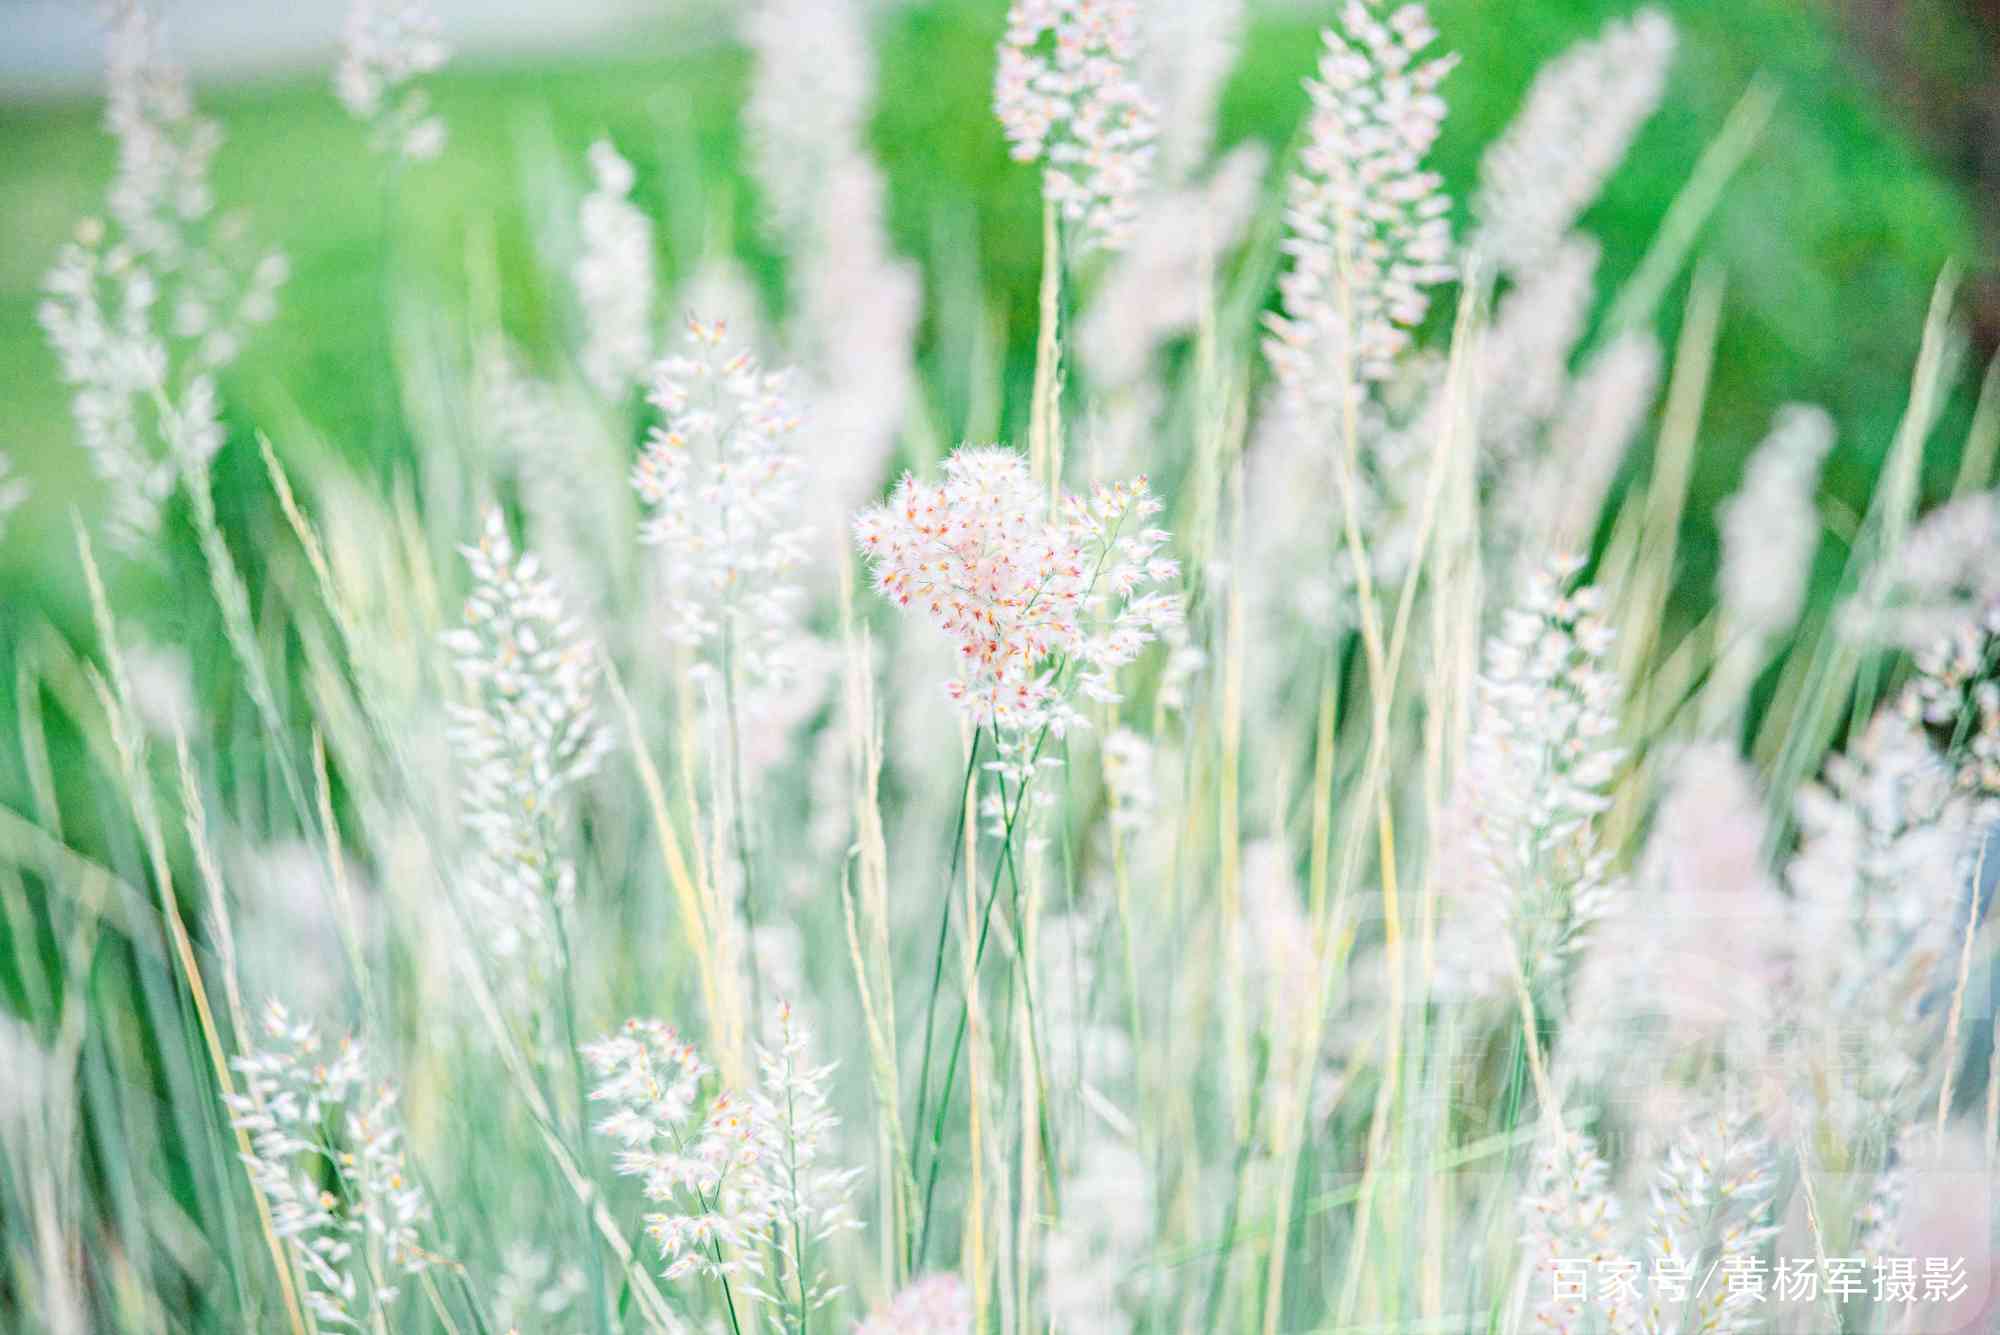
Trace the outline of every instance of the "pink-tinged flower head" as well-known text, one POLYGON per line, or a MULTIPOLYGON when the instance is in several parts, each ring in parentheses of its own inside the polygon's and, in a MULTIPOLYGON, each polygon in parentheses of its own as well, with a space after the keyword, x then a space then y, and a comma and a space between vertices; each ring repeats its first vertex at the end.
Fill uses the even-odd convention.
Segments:
POLYGON ((959 669, 948 689, 979 725, 1016 733, 1046 724, 1059 730, 1074 720, 1064 701, 1071 685, 1098 699, 1116 699, 1111 677, 1180 614, 1177 599, 1146 587, 1175 579, 1179 567, 1157 553, 1167 534, 1144 524, 1161 507, 1146 490, 1143 477, 1051 503, 1018 453, 999 447, 962 448, 946 462, 943 481, 931 485, 907 475, 886 502, 857 517, 857 543, 873 564, 876 587, 891 603, 917 611, 958 643, 959 669))

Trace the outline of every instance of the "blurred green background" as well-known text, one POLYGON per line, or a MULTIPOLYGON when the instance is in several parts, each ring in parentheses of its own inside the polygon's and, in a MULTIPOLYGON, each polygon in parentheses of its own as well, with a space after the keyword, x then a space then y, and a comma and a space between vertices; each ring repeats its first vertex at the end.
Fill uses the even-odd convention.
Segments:
MULTIPOLYGON (((687 276, 708 246, 733 248, 775 306, 783 297, 781 262, 760 234, 756 193, 742 172, 738 119, 751 59, 711 15, 663 22, 650 38, 620 42, 617 57, 455 62, 433 85, 452 138, 443 159, 414 169, 385 197, 379 165, 331 95, 323 73, 201 87, 201 100, 229 135, 216 161, 217 194, 289 254, 293 271, 276 324, 260 332, 224 384, 232 439, 218 476, 225 522, 237 530, 268 505, 250 434, 262 428, 289 457, 326 447, 387 478, 410 445, 394 400, 386 288, 392 271, 400 305, 463 313, 485 274, 498 275, 498 312, 509 334, 544 361, 561 356, 568 298, 564 273, 536 260, 537 239, 573 200, 587 143, 608 132, 639 169, 638 199, 658 220, 663 278, 687 276)), ((1604 242, 1599 291, 1609 295, 1638 262, 1662 213, 1754 74, 1768 73, 1781 96, 1774 122, 1705 229, 1697 252, 1719 263, 1728 281, 1726 313, 1694 485, 1683 588, 1705 588, 1712 572, 1708 517, 1780 403, 1800 398, 1827 405, 1843 432, 1824 484, 1831 533, 1862 507, 1903 405, 1929 291, 1947 260, 1979 270, 1980 229, 1967 183, 1891 109, 1897 84, 1866 58, 1837 13, 1793 0, 1671 3, 1683 37, 1665 105, 1584 225, 1604 242)), ((964 426, 968 377, 945 305, 979 300, 1005 334, 1006 433, 1024 419, 1039 251, 1035 173, 1010 162, 989 106, 991 58, 1006 6, 999 0, 885 6, 878 19, 879 101, 872 134, 890 180, 893 239, 924 267, 927 306, 921 355, 937 427, 950 438, 964 426)), ((99 208, 113 159, 95 98, 0 105, 0 377, 9 391, 3 447, 36 490, 0 545, 0 602, 16 627, 39 615, 80 630, 85 611, 67 518, 73 506, 90 521, 103 497, 74 441, 66 395, 34 317, 40 282, 73 222, 99 208)), ((1437 158, 1455 195, 1467 197, 1481 151, 1512 114, 1537 66, 1632 4, 1441 0, 1432 7, 1445 43, 1465 58, 1446 86, 1452 108, 1437 158)), ((1256 7, 1223 103, 1218 148, 1252 137, 1282 151, 1298 124, 1325 6, 1256 7)), ((1976 44, 1947 0, 1922 11, 1944 80, 1979 78, 1976 44)), ((1928 479, 1933 492, 1947 479, 1968 408, 1962 388, 1942 421, 1928 479)), ((121 567, 118 579, 157 583, 164 615, 173 616, 174 558, 157 569, 121 567)), ((1661 313, 1661 334, 1672 339, 1684 274, 1661 313)))

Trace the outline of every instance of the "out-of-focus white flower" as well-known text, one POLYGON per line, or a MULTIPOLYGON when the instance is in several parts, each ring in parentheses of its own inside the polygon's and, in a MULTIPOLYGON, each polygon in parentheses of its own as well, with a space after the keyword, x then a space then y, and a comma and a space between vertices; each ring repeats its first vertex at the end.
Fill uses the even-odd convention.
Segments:
POLYGON ((122 646, 121 652, 139 722, 154 737, 164 739, 192 733, 198 716, 193 675, 187 652, 179 646, 139 642, 122 646))
POLYGON ((1068 222, 1080 228, 1085 246, 1117 249, 1123 245, 1138 214, 1140 194, 1154 154, 1156 110, 1134 73, 1139 43, 1139 7, 1134 0, 1013 0, 998 55, 994 87, 994 106, 1017 161, 1044 163, 1043 191, 1068 222))
POLYGON ((800 423, 786 397, 787 373, 765 371, 750 352, 726 350, 724 324, 688 319, 692 355, 668 356, 654 370, 649 400, 665 417, 652 431, 632 482, 649 511, 641 537, 661 552, 668 585, 667 634, 675 642, 710 650, 727 643, 752 682, 782 683, 795 665, 800 594, 794 578, 805 557, 805 536, 798 523, 801 463, 790 442, 800 423))
POLYGON ((820 199, 846 160, 865 143, 867 120, 875 90, 875 64, 869 43, 867 6, 857 0, 758 0, 745 19, 744 35, 755 60, 753 83, 743 114, 754 169, 779 233, 794 235, 812 230, 820 199))
POLYGON ((1313 103, 1308 138, 1287 196, 1285 250, 1292 262, 1280 281, 1282 315, 1272 318, 1265 352, 1285 393, 1334 406, 1360 382, 1385 380, 1427 311, 1427 289, 1454 276, 1448 206, 1440 176, 1422 166, 1447 112, 1437 88, 1456 57, 1419 58, 1436 34, 1422 5, 1407 4, 1383 21, 1364 0, 1348 0, 1339 29, 1327 28, 1316 78, 1306 82, 1313 103))
POLYGON ((1544 429, 1560 409, 1570 385, 1569 360, 1587 321, 1594 295, 1593 281, 1600 253, 1596 241, 1573 235, 1518 281, 1499 299, 1491 327, 1484 332, 1479 348, 1479 425, 1482 471, 1490 476, 1503 472, 1534 452, 1544 429))
POLYGON ((872 157, 866 130, 877 78, 868 33, 870 8, 859 0, 762 0, 746 23, 746 36, 755 56, 753 83, 744 114, 756 178, 769 207, 769 224, 790 255, 787 347, 803 370, 803 395, 822 444, 808 453, 806 499, 817 529, 837 530, 854 508, 880 493, 887 465, 917 389, 912 346, 923 307, 918 268, 894 252, 887 232, 883 173, 872 157))
POLYGON ((449 55, 438 20, 420 0, 353 0, 346 19, 342 55, 334 76, 334 91, 348 112, 370 128, 373 148, 413 162, 434 158, 444 147, 446 132, 443 120, 432 111, 428 93, 415 81, 444 67, 449 55))
POLYGON ((1676 42, 1673 26, 1662 10, 1647 8, 1628 18, 1611 21, 1598 36, 1579 42, 1540 70, 1517 117, 1485 153, 1473 206, 1477 227, 1473 248, 1510 274, 1526 274, 1539 267, 1595 199, 1660 101, 1676 42))
POLYGON ((1594 534, 1603 505, 1627 453, 1652 407, 1661 374, 1661 352, 1657 341, 1649 332, 1635 331, 1620 336, 1589 359, 1572 382, 1560 412, 1550 426, 1545 447, 1499 479, 1492 514, 1503 545, 1529 550, 1585 546, 1594 534))
POLYGON ((2000 596, 2000 564, 1991 557, 2000 544, 2000 490, 1964 495, 1928 513, 1870 574, 1859 598, 1844 611, 1843 626, 1853 636, 1888 641, 1913 652, 1927 649, 1981 613, 2000 596))
POLYGON ((1111 800, 1112 821, 1123 830, 1141 829, 1150 818, 1157 799, 1153 774, 1154 750, 1149 741, 1130 729, 1120 728, 1105 738, 1102 746, 1105 781, 1111 800))
POLYGON ((1062 1212, 1043 1242, 1039 1296, 1054 1328, 1116 1335, 1134 1328, 1128 1292, 1154 1238, 1153 1180, 1142 1154, 1095 1124, 1062 1177, 1062 1212))
POLYGON ((361 1044, 345 1037, 328 1051, 311 1023, 295 1020, 274 1000, 263 1014, 261 1044, 233 1063, 244 1078, 244 1092, 225 1098, 234 1126, 250 1135, 249 1173, 269 1203, 275 1233, 285 1240, 305 1280, 305 1301, 323 1324, 359 1328, 392 1309, 399 1290, 382 1280, 419 1273, 433 1258, 419 1243, 418 1227, 428 1215, 427 1198, 406 1166, 395 1085, 372 1077, 361 1044), (362 1259, 363 1248, 380 1254, 391 1273, 368 1275, 362 1259))
POLYGON ((1947 990, 1964 928, 1975 837, 1972 806, 1957 791, 1954 773, 1914 719, 1893 706, 1882 709, 1844 752, 1829 759, 1822 782, 1802 790, 1796 803, 1801 846, 1785 870, 1792 893, 1787 965, 1789 1027, 1778 1043, 1802 1089, 1816 1090, 1823 1129, 1842 1145, 1899 1126, 1926 1105, 1936 1077, 1947 990))
POLYGON ((1614 634, 1598 614, 1602 596, 1592 587, 1568 591, 1579 562, 1559 559, 1529 576, 1521 600, 1507 612, 1488 646, 1486 666, 1477 684, 1476 714, 1460 785, 1470 806, 1477 881, 1474 893, 1488 899, 1514 940, 1521 964, 1531 979, 1548 974, 1613 902, 1607 855, 1597 845, 1596 820, 1609 806, 1609 789, 1622 753, 1615 746, 1619 681, 1604 665, 1614 634))
POLYGON ((574 891, 574 868, 559 852, 555 820, 562 795, 593 772, 611 743, 595 719, 593 692, 601 666, 596 647, 581 632, 533 555, 517 555, 498 508, 489 511, 479 543, 463 548, 474 578, 462 626, 443 635, 472 702, 450 706, 452 744, 461 765, 465 825, 480 849, 469 883, 494 952, 504 958, 540 941, 549 904, 564 904, 574 891))
POLYGON ((606 397, 622 400, 653 358, 655 286, 652 223, 629 199, 634 180, 632 168, 607 138, 592 144, 588 155, 595 188, 584 198, 579 215, 581 252, 572 271, 587 337, 580 357, 586 379, 606 397))
POLYGON ((1790 921, 1788 902, 1766 862, 1767 802, 1748 766, 1727 746, 1709 742, 1676 755, 1635 878, 1635 890, 1601 926, 1597 941, 1580 963, 1559 1059, 1581 1078, 1621 1099, 1653 1084, 1695 1052, 1705 1060, 1757 1061, 1779 1021, 1780 983, 1790 921))
POLYGON ((1834 424, 1824 409, 1793 403, 1779 409, 1769 435, 1752 456, 1740 489, 1721 509, 1719 516, 1722 544, 1720 599, 1728 630, 1762 644, 1784 633, 1799 615, 1821 526, 1813 501, 1822 461, 1834 442, 1834 424))
POLYGON ((1133 228, 1130 243, 1100 279, 1076 331, 1078 358, 1095 380, 1110 388, 1137 382, 1164 343, 1192 329, 1199 318, 1216 262, 1238 243, 1254 211, 1269 155, 1257 144, 1245 144, 1226 156, 1205 183, 1152 196, 1133 228))
POLYGON ((573 1264, 558 1266, 551 1254, 526 1241, 515 1241, 503 1251, 503 1268, 494 1288, 494 1315, 501 1330, 530 1335, 545 1331, 550 1335, 563 1328, 552 1324, 567 1319, 589 1288, 584 1272, 573 1264))
POLYGON ((970 1335, 972 1328, 972 1310, 970 1294, 960 1276, 948 1273, 927 1275, 911 1283, 884 1306, 876 1308, 854 1331, 854 1335, 970 1335))
POLYGON ((1237 58, 1245 6, 1242 0, 1177 0, 1173 3, 1150 6, 1146 14, 1146 40, 1139 57, 1138 78, 1158 108, 1158 151, 1163 180, 1175 184, 1190 177, 1206 160, 1214 134, 1217 108, 1224 85, 1237 58))
POLYGON ((4 452, 0 452, 0 540, 4 537, 9 519, 26 501, 31 489, 27 480, 13 473, 12 459, 4 452))
POLYGON ((1073 689, 1099 700, 1116 700, 1115 674, 1181 612, 1177 598, 1148 588, 1177 578, 1177 563, 1158 554, 1168 535, 1145 524, 1162 507, 1146 490, 1145 479, 1097 487, 1088 498, 1068 496, 1054 507, 1018 452, 999 447, 961 448, 946 461, 943 482, 927 485, 907 475, 886 503, 864 512, 854 521, 858 545, 872 563, 876 589, 894 604, 918 610, 957 644, 961 667, 948 689, 976 725, 1018 735, 1046 726, 1057 735, 1081 720, 1068 699, 1073 689))

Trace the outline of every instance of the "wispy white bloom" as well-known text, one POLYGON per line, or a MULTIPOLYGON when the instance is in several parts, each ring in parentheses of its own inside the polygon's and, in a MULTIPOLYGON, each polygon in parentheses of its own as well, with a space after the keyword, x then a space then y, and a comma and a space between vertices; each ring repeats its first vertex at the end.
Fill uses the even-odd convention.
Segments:
POLYGON ((112 487, 112 542, 127 552, 141 549, 157 529, 163 505, 186 467, 203 468, 220 441, 211 375, 237 358, 249 329, 270 319, 288 270, 281 255, 253 247, 239 215, 217 215, 207 173, 221 139, 220 127, 197 112, 184 72, 167 54, 162 24, 145 4, 127 2, 112 7, 108 40, 106 125, 118 148, 118 166, 107 196, 108 219, 83 221, 46 279, 38 316, 74 392, 73 415, 94 471, 112 487))
POLYGON ((586 334, 581 360, 586 379, 606 397, 622 400, 653 358, 655 287, 652 222, 630 200, 634 171, 607 138, 592 144, 588 155, 595 188, 582 201, 579 218, 581 252, 574 265, 573 275, 586 334))
POLYGON ((1089 497, 1066 496, 1054 506, 1020 454, 1000 447, 964 448, 947 459, 942 483, 925 484, 907 475, 886 503, 863 512, 854 523, 858 545, 872 563, 876 588, 889 601, 919 611, 956 643, 961 665, 948 690, 976 725, 1017 734, 1046 726, 1057 735, 1081 720, 1068 699, 1074 689, 1101 700, 1116 700, 1114 678, 1180 611, 1177 598, 1149 588, 1177 578, 1177 564, 1158 553, 1169 535, 1145 524, 1162 507, 1146 490, 1145 479, 1097 487, 1089 497))
POLYGON ((478 849, 468 888, 496 955, 510 956, 541 941, 550 906, 564 904, 574 893, 574 868, 560 852, 556 819, 563 794, 592 773, 609 746, 609 737, 595 722, 593 693, 601 665, 596 649, 569 616, 558 592, 533 555, 517 555, 499 510, 490 510, 479 543, 463 548, 475 581, 465 606, 465 624, 442 637, 472 700, 450 706, 452 744, 460 763, 465 824, 478 849))
POLYGON ((1043 191, 1067 222, 1079 227, 1086 247, 1121 248, 1138 214, 1139 198, 1154 152, 1156 110, 1134 74, 1139 45, 1139 7, 1134 0, 1014 0, 1009 9, 1006 32, 998 51, 993 104, 1018 162, 1044 162, 1043 191))
POLYGON ((855 1330, 854 1335, 971 1335, 972 1325, 971 1297, 962 1279, 954 1273, 927 1275, 911 1283, 884 1306, 876 1308, 855 1330))
POLYGON ((786 397, 787 373, 765 371, 749 351, 727 351, 724 324, 688 319, 688 335, 693 352, 666 358, 654 369, 649 401, 663 413, 634 472, 633 484, 649 511, 641 538, 660 550, 668 583, 667 634, 676 643, 733 653, 752 682, 782 682, 794 664, 800 592, 794 580, 806 553, 798 516, 801 464, 790 443, 800 423, 786 397))
POLYGON ((1820 534, 1820 520, 1814 501, 1821 463, 1834 442, 1834 422, 1822 409, 1793 403, 1779 410, 1769 435, 1752 456, 1740 490, 1720 509, 1719 520, 1723 548, 1720 582, 1721 610, 1730 631, 1763 643, 1783 634, 1798 616, 1820 534))
POLYGON ((1460 786, 1471 809, 1479 895, 1490 897, 1530 979, 1548 974, 1613 902, 1608 857, 1598 846, 1596 820, 1609 806, 1609 788, 1621 755, 1615 744, 1619 683, 1605 665, 1614 635, 1598 614, 1602 596, 1592 587, 1568 591, 1579 563, 1560 559, 1528 577, 1525 592, 1489 644, 1460 786))
POLYGON ((295 1020, 274 1000, 263 1013, 261 1045, 232 1064, 244 1077, 245 1092, 226 1097, 233 1124, 249 1134, 253 1151, 245 1158, 252 1178, 269 1202, 274 1230, 285 1241, 304 1279, 305 1300, 319 1320, 329 1326, 361 1328, 368 1318, 393 1310, 399 1287, 382 1281, 419 1273, 432 1259, 420 1244, 418 1228, 428 1214, 427 1198, 406 1168, 395 1086, 371 1075, 361 1045, 348 1038, 327 1049, 312 1024, 295 1020), (364 1248, 379 1254, 391 1273, 368 1276, 361 1254, 364 1248))
POLYGON ((1364 0, 1348 0, 1339 28, 1327 28, 1316 78, 1306 81, 1312 104, 1309 136, 1287 195, 1285 250, 1292 262, 1280 281, 1282 315, 1272 319, 1265 350, 1284 392, 1318 404, 1334 404, 1358 382, 1386 380, 1428 307, 1427 289, 1454 276, 1448 207, 1440 176, 1422 166, 1447 112, 1437 87, 1456 62, 1453 56, 1421 58, 1436 35, 1422 6, 1409 3, 1384 20, 1364 0))
POLYGON ((1508 273, 1526 274, 1542 264, 1597 196, 1660 101, 1675 46, 1674 26, 1661 10, 1649 8, 1610 23, 1597 37, 1580 42, 1541 69, 1515 119, 1483 156, 1473 210, 1478 225, 1473 247, 1508 273))
POLYGON ((373 148, 413 162, 433 158, 443 149, 446 133, 444 122, 432 110, 428 93, 417 81, 443 67, 449 55, 437 17, 419 0, 353 0, 345 24, 342 55, 334 76, 335 92, 350 114, 370 128, 373 148))

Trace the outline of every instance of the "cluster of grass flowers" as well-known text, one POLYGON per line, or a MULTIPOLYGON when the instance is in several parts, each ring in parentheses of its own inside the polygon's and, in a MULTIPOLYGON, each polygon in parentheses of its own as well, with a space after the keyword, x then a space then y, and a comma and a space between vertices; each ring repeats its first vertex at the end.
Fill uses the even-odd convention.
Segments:
MULTIPOLYGON (((1001 365, 939 368, 939 347, 990 360, 983 304, 921 291, 926 271, 896 253, 867 123, 877 71, 864 4, 772 2, 741 25, 755 69, 742 114, 783 282, 753 291, 659 254, 679 191, 597 135, 565 148, 535 250, 564 312, 535 352, 492 300, 458 320, 417 289, 381 293, 399 339, 380 398, 416 446, 386 481, 224 402, 222 371, 280 298, 283 269, 212 196, 210 161, 225 150, 142 3, 112 11, 110 128, 121 153, 104 215, 56 259, 42 316, 105 499, 75 530, 92 633, 28 627, 8 642, 25 809, 0 809, 1 1312, 24 1330, 938 1335, 1224 1331, 1856 1332, 1990 1327, 2000 1099, 1990 1000, 2000 808, 2000 504, 1990 472, 2000 398, 1982 406, 1949 497, 1922 490, 1957 347, 1947 275, 1871 508, 1823 518, 1818 485, 1848 439, 1822 409, 1778 404, 1715 522, 1723 559, 1710 588, 1682 547, 1725 305, 1714 272, 1686 263, 1745 143, 1724 141, 1601 318, 1597 242, 1578 227, 1670 80, 1673 25, 1652 9, 1620 17, 1543 71, 1481 166, 1464 241, 1431 156, 1452 87, 1483 75, 1421 6, 1346 0, 1302 68, 1306 112, 1284 161, 1215 140, 1241 6, 1016 0, 992 59, 996 129, 1042 190, 1040 338, 1025 406, 957 418, 939 380, 1004 385, 1001 365), (173 608, 153 599, 184 517, 200 545, 198 592, 173 608), (1691 268, 1672 351, 1651 332, 1691 268), (1811 569, 1839 549, 1837 592, 1815 599, 1811 569), (218 508, 224 468, 259 488, 218 508)), ((449 35, 418 5, 357 3, 334 90, 391 165, 454 152, 424 91, 449 35)), ((0 517, 24 500, 0 457, 0 517)))

